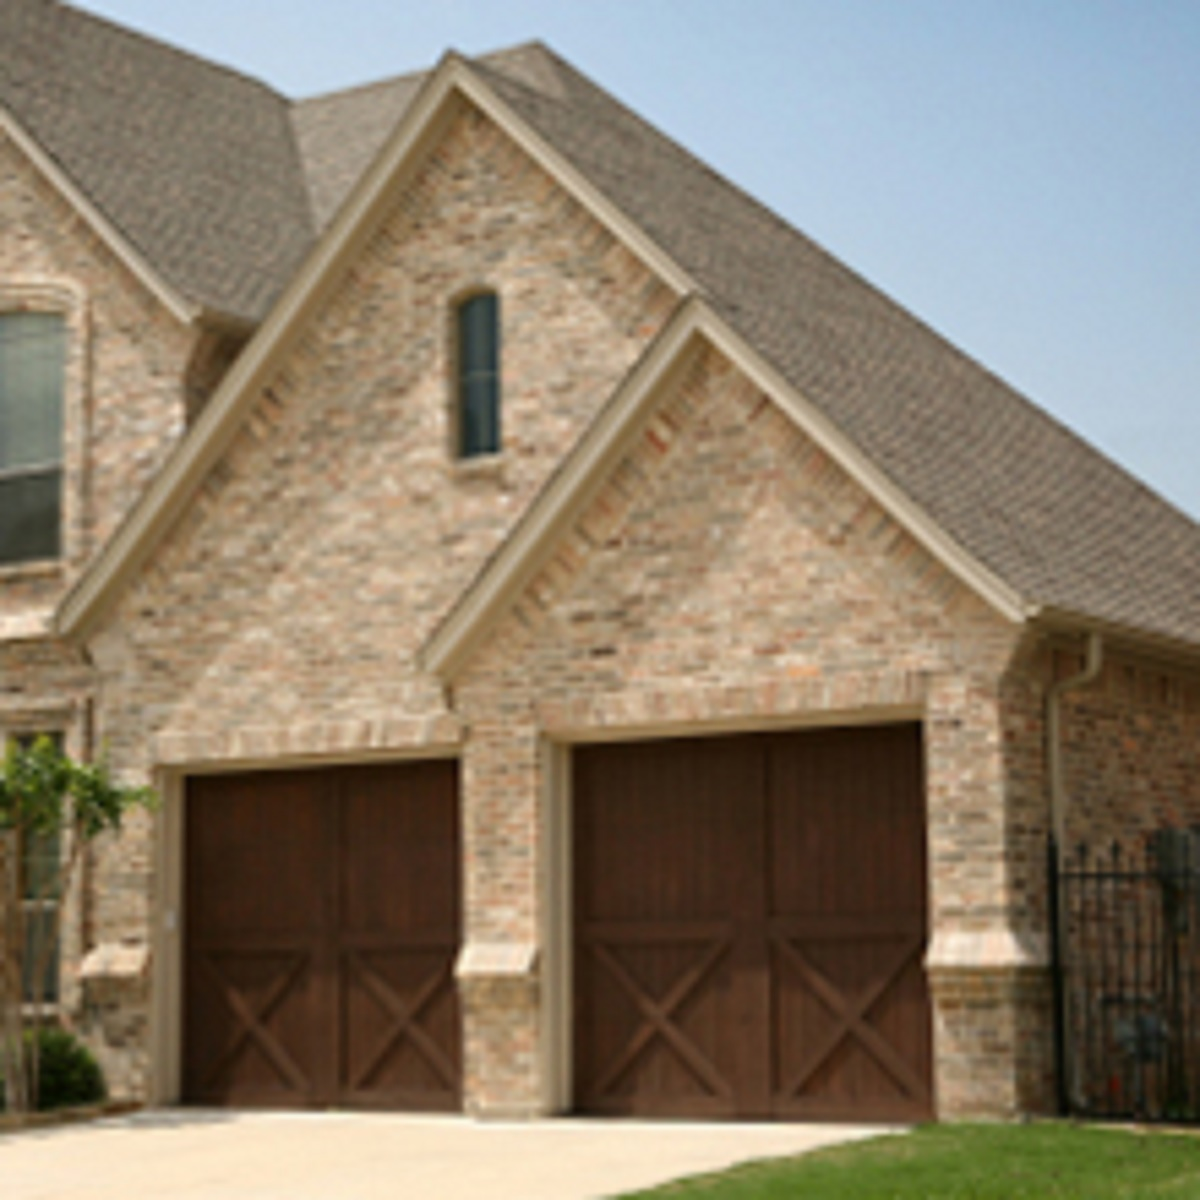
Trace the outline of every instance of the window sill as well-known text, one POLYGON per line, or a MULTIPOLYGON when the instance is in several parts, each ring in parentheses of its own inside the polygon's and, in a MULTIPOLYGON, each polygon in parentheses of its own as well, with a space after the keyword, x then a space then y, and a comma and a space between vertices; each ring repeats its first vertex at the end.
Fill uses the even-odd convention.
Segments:
POLYGON ((504 482, 506 460, 502 451, 492 454, 481 455, 456 459, 450 464, 451 474, 458 479, 468 481, 477 479, 504 482))
POLYGON ((62 577, 65 571, 65 565, 62 559, 55 558, 16 563, 0 563, 0 584, 31 579, 62 577))

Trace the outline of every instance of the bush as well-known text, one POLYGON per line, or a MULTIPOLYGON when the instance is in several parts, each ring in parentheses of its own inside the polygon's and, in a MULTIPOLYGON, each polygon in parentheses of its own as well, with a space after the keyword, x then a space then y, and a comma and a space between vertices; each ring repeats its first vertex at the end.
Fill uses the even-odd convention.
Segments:
MULTIPOLYGON (((92 1105, 102 1102, 107 1094, 102 1072, 94 1056, 79 1040, 66 1030, 50 1027, 39 1030, 40 1059, 38 1111, 92 1105)), ((0 1111, 5 1107, 4 1081, 0 1077, 0 1111)), ((27 1047, 32 1048, 33 1033, 26 1033, 27 1047)))

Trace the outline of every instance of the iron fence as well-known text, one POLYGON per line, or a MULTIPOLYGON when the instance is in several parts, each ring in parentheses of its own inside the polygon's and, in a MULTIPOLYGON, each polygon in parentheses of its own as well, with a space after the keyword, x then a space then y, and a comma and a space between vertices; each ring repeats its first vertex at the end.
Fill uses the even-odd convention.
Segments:
POLYGON ((1200 831, 1158 831, 1133 848, 1115 843, 1097 852, 1080 846, 1062 861, 1051 851, 1056 916, 1056 983, 1059 999, 1060 1078, 1065 1109, 1082 1116, 1176 1122, 1200 1120, 1200 831))

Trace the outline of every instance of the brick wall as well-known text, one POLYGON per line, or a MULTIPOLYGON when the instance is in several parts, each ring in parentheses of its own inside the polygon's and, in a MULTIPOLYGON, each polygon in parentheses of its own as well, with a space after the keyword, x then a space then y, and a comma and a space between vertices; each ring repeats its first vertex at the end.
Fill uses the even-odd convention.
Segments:
MULTIPOLYGON (((1085 842, 1098 847, 1114 840, 1135 841, 1154 829, 1200 825, 1200 672, 1181 663, 1168 664, 1109 649, 1103 671, 1093 685, 1068 693, 1063 704, 1064 777, 1068 798, 1067 846, 1085 842)), ((1083 666, 1078 654, 1059 652, 1047 655, 1042 668, 1057 678, 1076 674, 1083 666)))

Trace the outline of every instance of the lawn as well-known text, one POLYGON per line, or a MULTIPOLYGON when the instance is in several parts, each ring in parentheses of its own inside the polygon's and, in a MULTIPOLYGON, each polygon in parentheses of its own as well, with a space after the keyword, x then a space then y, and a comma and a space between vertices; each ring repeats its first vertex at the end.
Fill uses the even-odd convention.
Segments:
POLYGON ((1189 1200, 1200 1197, 1200 1134, 1163 1132, 1153 1133, 1049 1123, 1026 1125, 945 1125, 924 1127, 912 1133, 852 1144, 794 1159, 765 1161, 635 1194, 645 1200, 793 1200, 1140 1200, 1189 1200))

